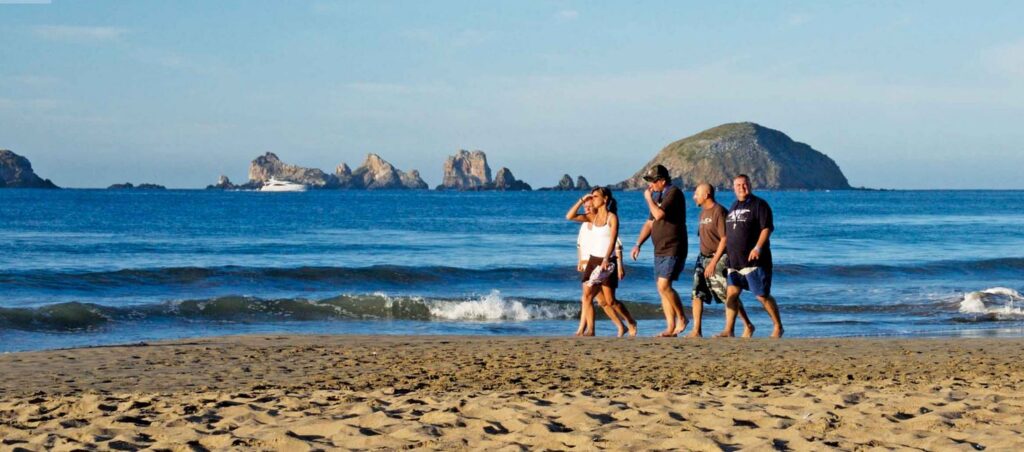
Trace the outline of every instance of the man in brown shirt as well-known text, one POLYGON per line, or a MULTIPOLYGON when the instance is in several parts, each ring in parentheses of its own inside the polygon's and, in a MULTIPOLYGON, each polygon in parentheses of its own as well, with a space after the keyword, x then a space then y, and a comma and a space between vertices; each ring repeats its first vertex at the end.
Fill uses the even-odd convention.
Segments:
MULTIPOLYGON (((726 218, 728 214, 727 209, 715 200, 715 189, 711 184, 703 183, 696 187, 693 198, 697 206, 701 208, 698 224, 698 234, 700 249, 696 262, 693 276, 692 309, 694 320, 694 326, 688 337, 702 337, 702 321, 703 303, 711 304, 712 300, 722 304, 726 298, 727 277, 726 234, 726 218)), ((745 325, 744 338, 752 335, 754 328, 741 304, 739 313, 745 325)))

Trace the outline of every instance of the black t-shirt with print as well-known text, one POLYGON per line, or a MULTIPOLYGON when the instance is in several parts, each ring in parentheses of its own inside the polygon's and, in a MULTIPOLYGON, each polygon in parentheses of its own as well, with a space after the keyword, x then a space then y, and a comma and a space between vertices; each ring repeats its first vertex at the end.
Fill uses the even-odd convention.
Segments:
POLYGON ((748 261, 749 253, 757 244, 761 231, 765 229, 774 230, 772 210, 766 201, 752 194, 743 201, 734 202, 729 211, 726 221, 726 227, 728 263, 729 268, 738 270, 743 268, 755 266, 770 270, 772 266, 772 257, 769 238, 760 251, 759 259, 755 261, 748 261))

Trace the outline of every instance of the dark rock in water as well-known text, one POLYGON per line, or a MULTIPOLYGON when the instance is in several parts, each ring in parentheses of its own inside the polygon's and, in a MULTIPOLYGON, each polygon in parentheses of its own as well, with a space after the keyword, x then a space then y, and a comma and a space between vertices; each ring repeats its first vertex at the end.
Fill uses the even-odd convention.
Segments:
POLYGON ((582 175, 578 177, 575 184, 569 174, 564 174, 557 185, 553 187, 547 187, 540 189, 543 191, 583 191, 590 190, 590 185, 582 175))
POLYGON ((516 179, 512 173, 508 168, 503 167, 498 170, 493 185, 493 190, 506 191, 531 191, 532 187, 528 184, 522 181, 516 179))
POLYGON ((136 186, 129 182, 121 184, 113 184, 106 189, 111 190, 166 190, 165 186, 155 184, 143 183, 136 186))
POLYGON ((208 190, 233 190, 239 188, 233 184, 227 176, 221 175, 218 180, 217 184, 209 185, 205 188, 208 190))
POLYGON ((31 164, 28 159, 9 150, 0 149, 0 188, 42 188, 53 189, 60 188, 48 179, 43 179, 34 173, 31 164))
POLYGON ((733 178, 741 173, 750 176, 753 189, 851 189, 850 185, 838 166, 831 158, 803 143, 796 142, 781 132, 751 122, 725 124, 677 141, 666 146, 648 163, 629 179, 617 184, 618 189, 642 189, 647 185, 642 176, 646 169, 655 164, 664 165, 672 176, 674 183, 684 188, 694 188, 697 184, 706 182, 721 188, 731 188, 733 178))
POLYGON ((249 171, 249 185, 260 187, 272 178, 283 181, 287 181, 305 185, 312 188, 337 188, 339 184, 336 177, 315 168, 307 168, 283 163, 274 153, 268 152, 252 161, 249 171))
POLYGON ((342 188, 375 190, 380 189, 428 189, 427 185, 421 178, 417 170, 413 170, 408 173, 399 170, 376 154, 370 153, 360 167, 353 171, 344 163, 336 169, 335 177, 342 188))
POLYGON ((479 150, 472 151, 460 150, 455 155, 449 156, 444 165, 442 183, 435 189, 440 190, 458 190, 462 191, 481 190, 486 190, 492 185, 491 172, 485 153, 479 150))
POLYGON ((576 189, 582 191, 588 191, 592 189, 592 188, 587 179, 581 175, 577 177, 576 185, 576 189))

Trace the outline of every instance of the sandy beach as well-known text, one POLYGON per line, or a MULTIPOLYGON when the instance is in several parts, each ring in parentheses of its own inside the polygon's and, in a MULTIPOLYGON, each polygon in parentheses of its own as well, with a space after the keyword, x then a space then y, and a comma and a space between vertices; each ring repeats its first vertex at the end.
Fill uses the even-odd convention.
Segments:
POLYGON ((866 340, 702 340, 433 337, 245 336, 109 347, 5 354, 0 357, 0 450, 145 449, 191 450, 242 449, 310 450, 321 449, 456 449, 525 450, 543 449, 800 450, 840 449, 1017 450, 1024 447, 1023 340, 1011 339, 866 340))

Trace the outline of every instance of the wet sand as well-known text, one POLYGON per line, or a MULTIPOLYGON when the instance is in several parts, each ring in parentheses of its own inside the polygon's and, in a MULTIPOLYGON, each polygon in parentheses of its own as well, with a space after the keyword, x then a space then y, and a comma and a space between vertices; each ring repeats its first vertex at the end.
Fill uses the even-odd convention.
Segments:
POLYGON ((885 339, 737 340, 304 336, 246 336, 0 355, 0 450, 142 449, 198 450, 237 449, 396 449, 401 448, 523 450, 545 449, 820 450, 835 449, 1024 450, 1024 339, 885 339))

